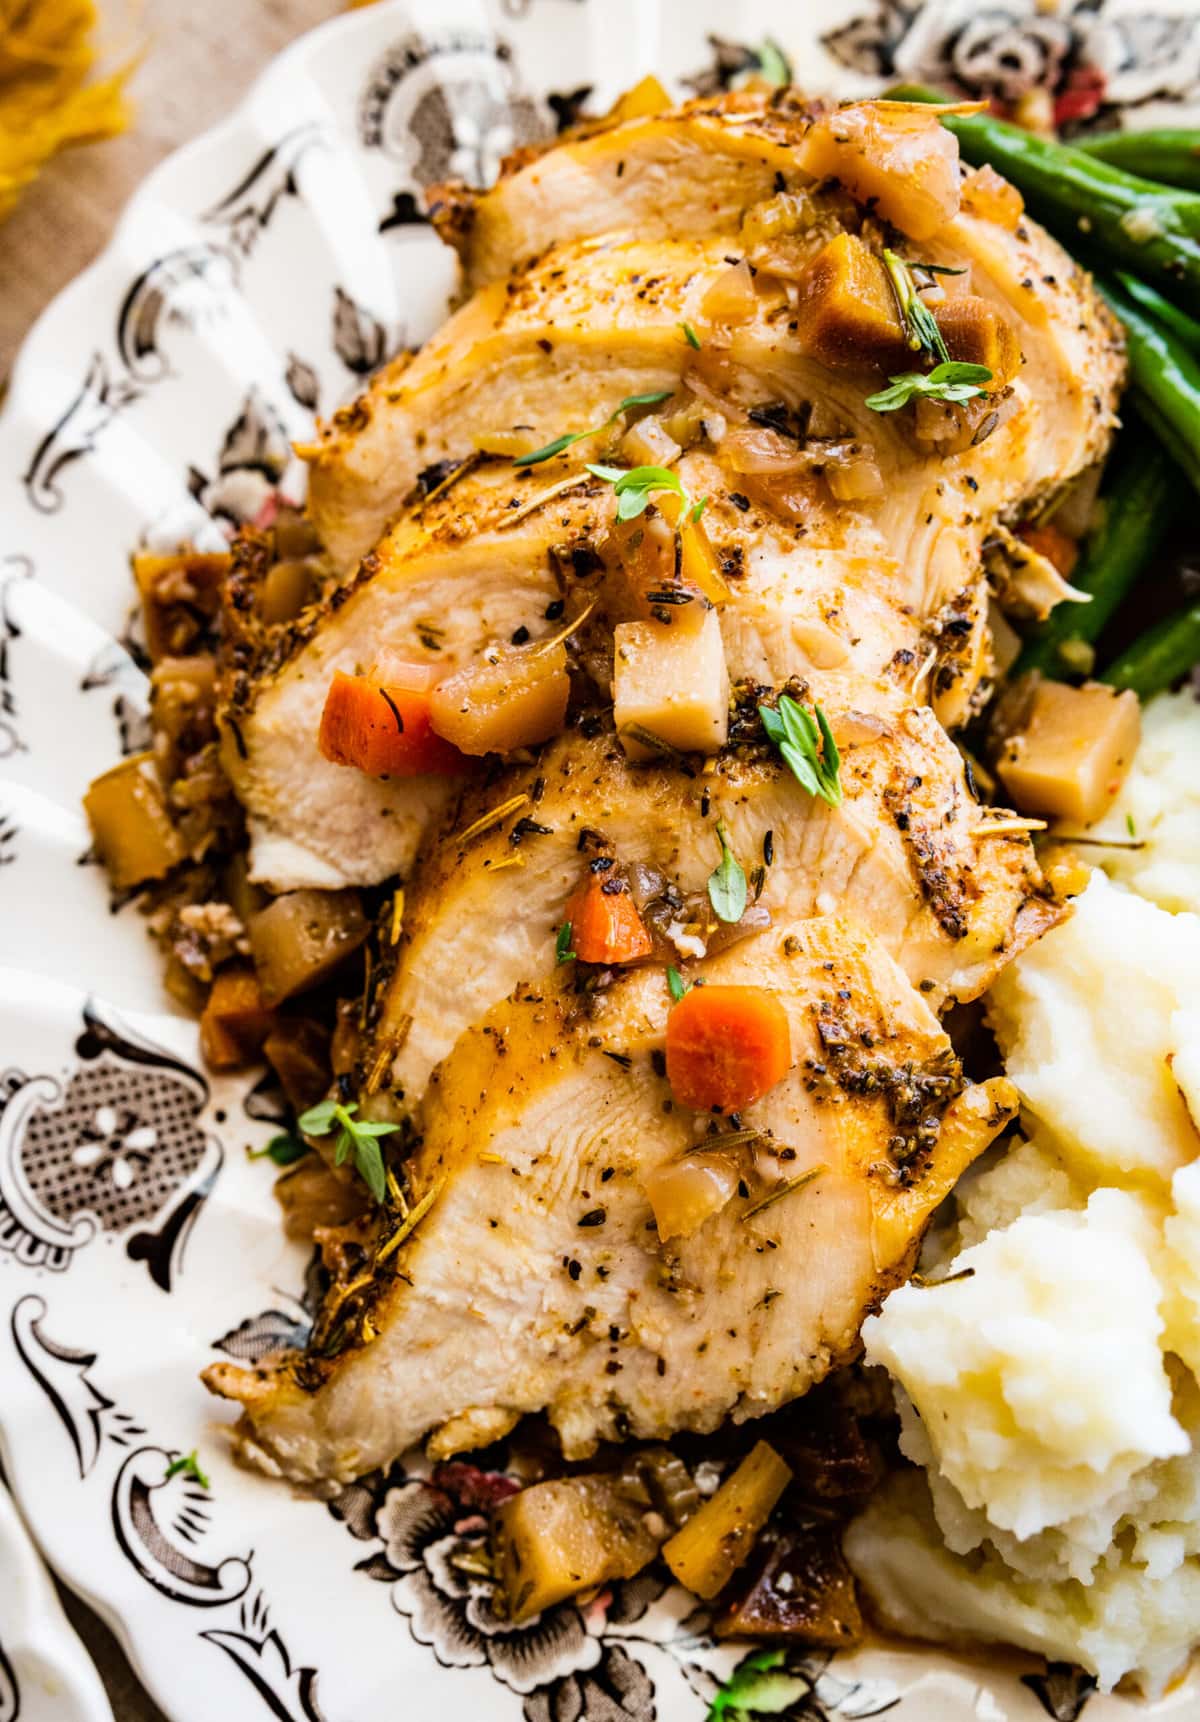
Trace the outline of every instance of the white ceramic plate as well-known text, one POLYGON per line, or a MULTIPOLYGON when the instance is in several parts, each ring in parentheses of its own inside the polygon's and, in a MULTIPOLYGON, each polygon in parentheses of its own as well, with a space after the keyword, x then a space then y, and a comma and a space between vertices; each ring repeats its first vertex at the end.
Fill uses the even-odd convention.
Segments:
MULTIPOLYGON (((651 69, 681 88, 714 89, 758 65, 755 46, 770 36, 810 88, 861 89, 890 74, 948 77, 1013 99, 1034 82, 1049 89, 1062 117, 1176 118, 1200 96, 1200 17, 1189 0, 1066 1, 1053 16, 1026 0, 981 8, 971 0, 743 0, 733 25, 726 0, 397 0, 333 21, 283 54, 231 120, 164 164, 136 195, 103 259, 55 302, 26 344, 0 426, 0 1434, 11 1481, 50 1561, 111 1623, 172 1722, 367 1722, 446 1715, 498 1722, 699 1722, 743 1651, 713 1646, 686 1598, 646 1578, 513 1630, 489 1611, 487 1590, 450 1559, 476 1535, 479 1476, 452 1470, 438 1490, 398 1469, 320 1505, 233 1467, 196 1371, 214 1352, 252 1359, 306 1326, 305 1259, 282 1242, 268 1171, 242 1152, 271 1130, 271 1091, 200 1074, 194 1025, 170 1012, 135 904, 111 908, 103 874, 90 860, 80 797, 91 776, 143 742, 146 687, 129 627, 131 546, 224 541, 273 494, 298 495, 299 473, 288 446, 400 343, 418 341, 440 320, 453 279, 452 260, 418 215, 422 187, 453 172, 485 180, 513 144, 551 132, 590 91, 597 109, 651 69), (168 1468, 195 1447, 209 1486, 168 1468)), ((1039 1718, 1131 1719, 1137 1707, 1095 1698, 1074 1674, 978 1666, 915 1649, 796 1659, 789 1714, 816 1720, 893 1713, 921 1722, 1039 1718)), ((1196 1714, 1196 1689, 1164 1701, 1154 1714, 1196 1714)), ((0 1722, 18 1714, 0 1679, 0 1722)))

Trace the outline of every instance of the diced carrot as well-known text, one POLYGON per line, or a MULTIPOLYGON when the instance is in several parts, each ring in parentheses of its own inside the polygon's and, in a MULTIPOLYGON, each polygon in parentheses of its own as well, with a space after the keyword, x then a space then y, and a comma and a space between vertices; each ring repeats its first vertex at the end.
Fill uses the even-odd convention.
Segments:
POLYGON ((217 975, 200 1019, 200 1042, 205 1061, 214 1069, 232 1068, 247 1063, 256 1056, 275 1022, 273 1014, 264 1001, 256 974, 250 966, 236 966, 221 970, 217 975))
POLYGON ((1027 524, 1019 528, 1019 537, 1031 549, 1045 557, 1062 577, 1069 580, 1079 556, 1079 545, 1077 540, 1069 536, 1050 521, 1040 525, 1027 524))
POLYGON ((618 883, 609 875, 590 875, 580 886, 567 904, 564 917, 571 927, 571 947, 578 958, 586 962, 608 964, 626 963, 651 954, 653 947, 650 936, 635 904, 624 886, 618 891, 604 889, 607 883, 618 883))
POLYGON ((694 985, 669 1014, 666 1038, 667 1077, 676 1102, 693 1110, 735 1111, 758 1100, 783 1079, 791 1065, 790 1033, 786 1012, 776 995, 760 987, 741 985, 694 985))
POLYGON ((324 706, 318 740, 321 753, 335 764, 353 766, 372 776, 456 775, 468 768, 461 752, 432 731, 430 719, 430 691, 422 671, 416 670, 411 680, 422 685, 406 685, 402 674, 383 683, 367 677, 335 672, 324 706))

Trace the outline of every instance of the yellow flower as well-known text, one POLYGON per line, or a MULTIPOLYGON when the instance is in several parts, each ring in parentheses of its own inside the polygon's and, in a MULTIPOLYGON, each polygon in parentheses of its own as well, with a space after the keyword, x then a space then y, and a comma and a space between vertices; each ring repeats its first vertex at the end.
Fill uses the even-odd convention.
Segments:
POLYGON ((92 0, 0 0, 0 219, 10 214, 20 195, 44 165, 60 149, 116 135, 128 125, 130 114, 123 87, 131 69, 128 65, 97 81, 86 82, 96 58, 92 35, 98 17, 92 0))

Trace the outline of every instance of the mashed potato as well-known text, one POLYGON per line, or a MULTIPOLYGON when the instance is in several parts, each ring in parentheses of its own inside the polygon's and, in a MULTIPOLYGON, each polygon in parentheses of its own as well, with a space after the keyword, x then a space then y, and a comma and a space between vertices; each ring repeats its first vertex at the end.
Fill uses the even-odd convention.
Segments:
POLYGON ((1088 850, 1110 876, 1169 911, 1200 910, 1200 705, 1189 691, 1158 696, 1143 709, 1141 742, 1132 768, 1110 814, 1089 832, 1090 837, 1111 840, 1117 848, 1088 850))
POLYGON ((1074 915, 1001 973, 989 996, 989 1018, 1023 1105, 1057 1137, 1071 1166, 1099 1182, 1151 1181, 1163 1185, 1200 1150, 1194 1117, 1200 1117, 1200 915, 1167 913, 1096 873, 1076 903, 1074 915))
POLYGON ((1173 700, 1148 713, 1152 752, 1134 768, 1135 828, 1150 833, 1145 850, 1120 852, 1115 870, 1143 889, 1136 856, 1159 901, 1151 901, 1097 872, 1070 919, 1005 970, 989 998, 989 1015, 1022 1100, 1028 1139, 960 1183, 955 1224, 930 1241, 924 1264, 952 1283, 896 1290, 863 1330, 869 1360, 887 1366, 896 1384, 904 1452, 918 1468, 894 1477, 847 1534, 847 1553, 877 1611, 893 1628, 920 1637, 1008 1642, 1092 1669, 1106 1690, 1128 1675, 1155 1693, 1184 1665, 1200 1633, 1200 1132, 1200 915, 1200 834, 1188 842, 1185 816, 1200 819, 1200 715, 1173 700), (1190 753, 1188 798, 1177 787, 1176 746, 1190 753))

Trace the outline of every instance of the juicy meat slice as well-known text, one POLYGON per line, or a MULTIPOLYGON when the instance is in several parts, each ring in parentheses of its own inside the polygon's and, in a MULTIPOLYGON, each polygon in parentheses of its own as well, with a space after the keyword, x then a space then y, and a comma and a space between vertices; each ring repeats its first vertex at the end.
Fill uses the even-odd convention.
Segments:
POLYGON ((431 214, 440 234, 459 252, 468 291, 486 285, 541 253, 550 235, 560 243, 612 232, 651 240, 737 234, 744 210, 788 187, 811 184, 811 177, 797 168, 793 151, 814 109, 789 94, 771 103, 760 96, 740 94, 691 103, 678 110, 590 130, 586 136, 567 137, 550 150, 505 172, 493 188, 476 193, 457 183, 431 198, 431 214))
MULTIPOLYGON (((468 796, 455 822, 432 849, 408 896, 399 959, 387 989, 368 1068, 389 1072, 385 1082, 408 1109, 423 1095, 432 1070, 468 1026, 521 982, 540 983, 556 968, 555 933, 591 860, 604 855, 657 870, 683 893, 703 894, 720 852, 715 825, 723 818, 732 848, 749 876, 769 852, 759 903, 778 923, 838 911, 874 936, 936 1009, 980 996, 1003 966, 1065 913, 1049 896, 1027 833, 1008 831, 994 813, 987 821, 966 786, 962 758, 926 708, 908 705, 884 719, 829 707, 842 758, 843 804, 835 808, 810 796, 770 750, 722 756, 711 775, 690 779, 679 772, 630 766, 612 734, 589 739, 570 733, 547 750, 538 764, 468 796), (465 842, 457 835, 488 809, 525 794, 505 820, 465 842)), ((681 923, 680 966, 691 949, 681 923)))
POLYGON ((245 1406, 245 1451, 295 1478, 348 1478, 389 1461, 432 1430, 441 1455, 511 1426, 523 1414, 545 1410, 569 1458, 586 1457, 602 1439, 654 1438, 762 1415, 802 1392, 855 1351, 861 1319, 911 1266, 927 1216, 1012 1113, 1016 1096, 1006 1081, 966 1087, 949 1042, 928 1006, 878 945, 845 920, 820 918, 783 925, 704 964, 707 981, 765 986, 783 1003, 790 1021, 792 1072, 741 1120, 764 1137, 734 1149, 745 1188, 688 1237, 660 1243, 644 1188, 649 1173, 696 1147, 709 1122, 670 1106, 661 1059, 670 1000, 661 968, 630 973, 587 1005, 560 982, 521 988, 468 1032, 439 1072, 425 1108, 423 1142, 409 1168, 414 1198, 438 1192, 424 1220, 375 1273, 367 1329, 339 1356, 252 1370, 218 1362, 205 1373, 209 1388, 245 1406))
POLYGON ((285 661, 257 678, 226 675, 222 761, 248 816, 252 840, 252 876, 278 890, 372 883, 409 870, 423 833, 456 789, 454 780, 438 778, 381 779, 324 759, 317 745, 322 708, 334 671, 389 674, 406 665, 437 666, 448 674, 493 641, 507 642, 523 627, 531 640, 551 636, 560 625, 545 616, 559 595, 549 548, 571 531, 575 518, 590 519, 596 493, 604 492, 611 509, 611 488, 593 481, 583 494, 562 497, 552 516, 543 508, 510 528, 514 495, 521 504, 534 485, 515 481, 507 464, 494 466, 404 515, 372 554, 356 583, 340 591, 285 661))
MULTIPOLYGON (((380 371, 360 400, 322 426, 318 442, 309 449, 309 510, 326 546, 340 566, 350 566, 368 550, 408 496, 421 470, 470 454, 475 434, 529 427, 531 449, 604 422, 628 396, 674 389, 694 356, 679 325, 696 316, 708 286, 729 269, 727 240, 710 237, 685 240, 606 239, 556 245, 507 281, 491 283, 454 314, 418 353, 380 371)), ((763 305, 764 340, 771 338, 763 305)))

